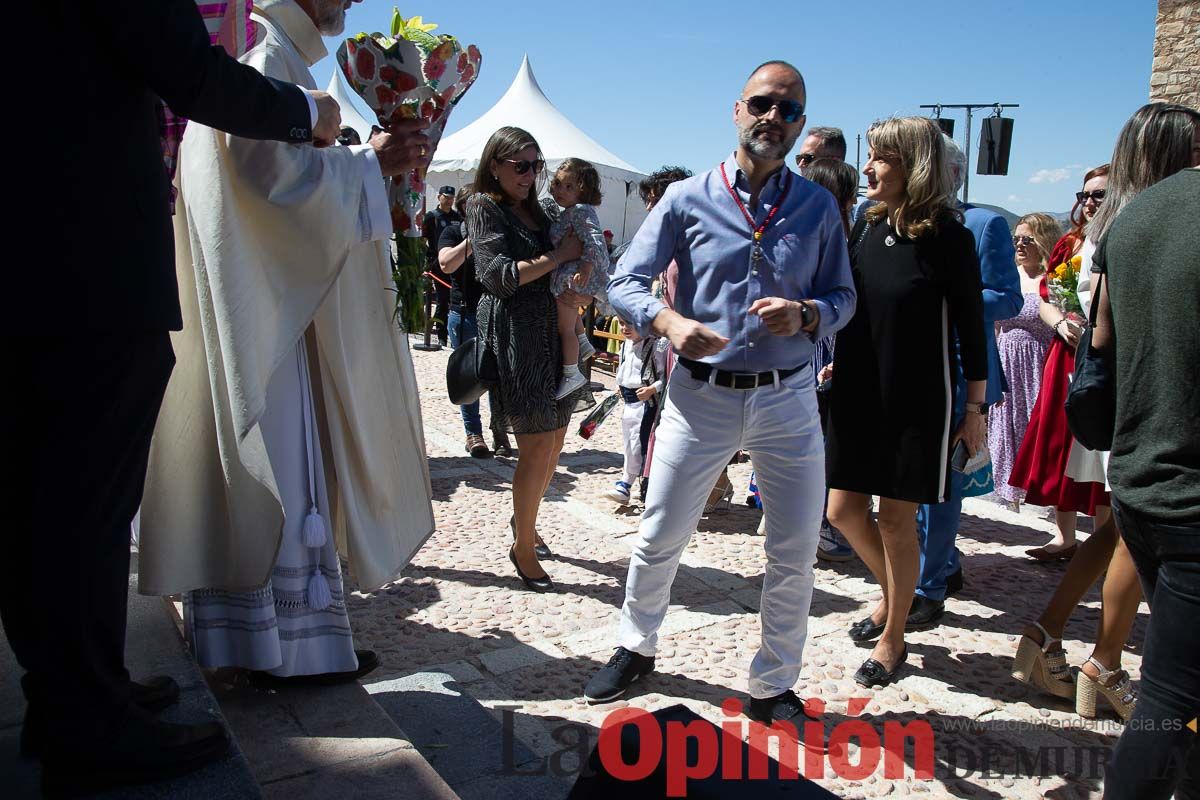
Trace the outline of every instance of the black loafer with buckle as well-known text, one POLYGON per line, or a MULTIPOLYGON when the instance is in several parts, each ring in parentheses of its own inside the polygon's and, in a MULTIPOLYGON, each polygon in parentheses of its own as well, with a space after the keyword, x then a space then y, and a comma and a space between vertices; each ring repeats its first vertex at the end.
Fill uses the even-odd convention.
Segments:
POLYGON ((854 676, 855 682, 866 688, 877 686, 881 687, 886 686, 895 680, 897 675, 907 659, 907 648, 906 646, 900 658, 890 671, 874 658, 868 658, 856 672, 854 676))
POLYGON ((874 622, 870 617, 868 617, 851 626, 849 630, 849 636, 852 641, 859 642, 869 641, 878 637, 883 631, 886 624, 886 620, 878 623, 874 622))

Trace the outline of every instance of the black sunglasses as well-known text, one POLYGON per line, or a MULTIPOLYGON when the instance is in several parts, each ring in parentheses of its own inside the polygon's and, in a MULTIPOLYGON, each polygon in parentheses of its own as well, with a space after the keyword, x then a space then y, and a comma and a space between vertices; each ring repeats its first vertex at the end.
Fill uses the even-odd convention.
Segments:
POLYGON ((1036 242, 1035 237, 1026 235, 1024 236, 1013 235, 1012 240, 1014 247, 1023 245, 1026 246, 1033 246, 1036 242))
POLYGON ((793 100, 778 100, 763 96, 753 96, 740 100, 746 105, 748 112, 757 117, 764 116, 774 108, 778 108, 782 120, 786 123, 795 123, 803 114, 805 105, 793 100))
POLYGON ((1089 192, 1085 191, 1076 192, 1077 201, 1081 204, 1085 204, 1090 199, 1094 199, 1098 205, 1105 198, 1106 190, 1102 189, 1089 192))
POLYGON ((803 153, 797 155, 796 158, 797 164, 801 166, 806 166, 812 163, 817 157, 817 155, 812 153, 803 153))
POLYGON ((527 160, 501 159, 506 162, 513 164, 516 174, 520 175, 524 175, 532 169, 535 174, 542 172, 545 167, 545 162, 542 158, 531 161, 527 160))

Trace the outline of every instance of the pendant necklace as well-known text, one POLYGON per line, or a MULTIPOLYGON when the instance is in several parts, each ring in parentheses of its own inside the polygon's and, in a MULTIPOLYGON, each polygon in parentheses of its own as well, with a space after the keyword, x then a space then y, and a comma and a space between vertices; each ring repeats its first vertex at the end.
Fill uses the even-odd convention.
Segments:
POLYGON ((728 179, 723 162, 719 168, 725 185, 727 189, 750 226, 754 244, 752 255, 752 261, 755 266, 762 257, 762 244, 763 234, 783 204, 791 185, 790 170, 788 180, 775 204, 761 224, 756 226, 753 218, 746 206, 728 179))

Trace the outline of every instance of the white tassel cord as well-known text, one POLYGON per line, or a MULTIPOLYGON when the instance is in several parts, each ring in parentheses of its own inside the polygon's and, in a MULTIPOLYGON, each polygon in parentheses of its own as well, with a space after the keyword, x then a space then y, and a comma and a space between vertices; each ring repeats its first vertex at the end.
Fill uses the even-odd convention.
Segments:
POLYGON ((303 522, 301 532, 302 541, 305 547, 316 550, 316 564, 307 588, 307 603, 313 610, 322 610, 329 607, 332 601, 331 594, 327 581, 320 571, 321 550, 328 541, 325 522, 319 512, 316 499, 313 416, 306 349, 303 338, 299 344, 299 355, 300 387, 305 440, 307 449, 307 465, 310 501, 310 509, 303 522))
POLYGON ((326 579, 318 566, 314 570, 308 582, 306 597, 308 606, 315 611, 320 611, 329 607, 332 602, 332 596, 326 579))
POLYGON ((307 514, 304 520, 302 529, 303 546, 310 548, 323 548, 327 540, 326 528, 323 519, 314 504, 307 514))

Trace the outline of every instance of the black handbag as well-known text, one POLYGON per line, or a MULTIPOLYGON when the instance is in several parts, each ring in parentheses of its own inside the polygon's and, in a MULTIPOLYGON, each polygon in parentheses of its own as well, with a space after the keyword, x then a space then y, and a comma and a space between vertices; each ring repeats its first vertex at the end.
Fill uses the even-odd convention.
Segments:
POLYGON ((447 389, 450 401, 456 405, 468 405, 476 401, 499 381, 499 373, 495 354, 479 338, 475 337, 459 345, 450 356, 447 366, 447 389))
POLYGON ((1116 407, 1116 376, 1111 353, 1103 353, 1091 347, 1091 336, 1096 324, 1100 302, 1101 288, 1107 271, 1101 270, 1089 315, 1089 326, 1080 336, 1075 357, 1075 370, 1069 385, 1065 402, 1065 411, 1070 430, 1075 439, 1087 449, 1095 451, 1107 451, 1111 449, 1115 427, 1116 407))

